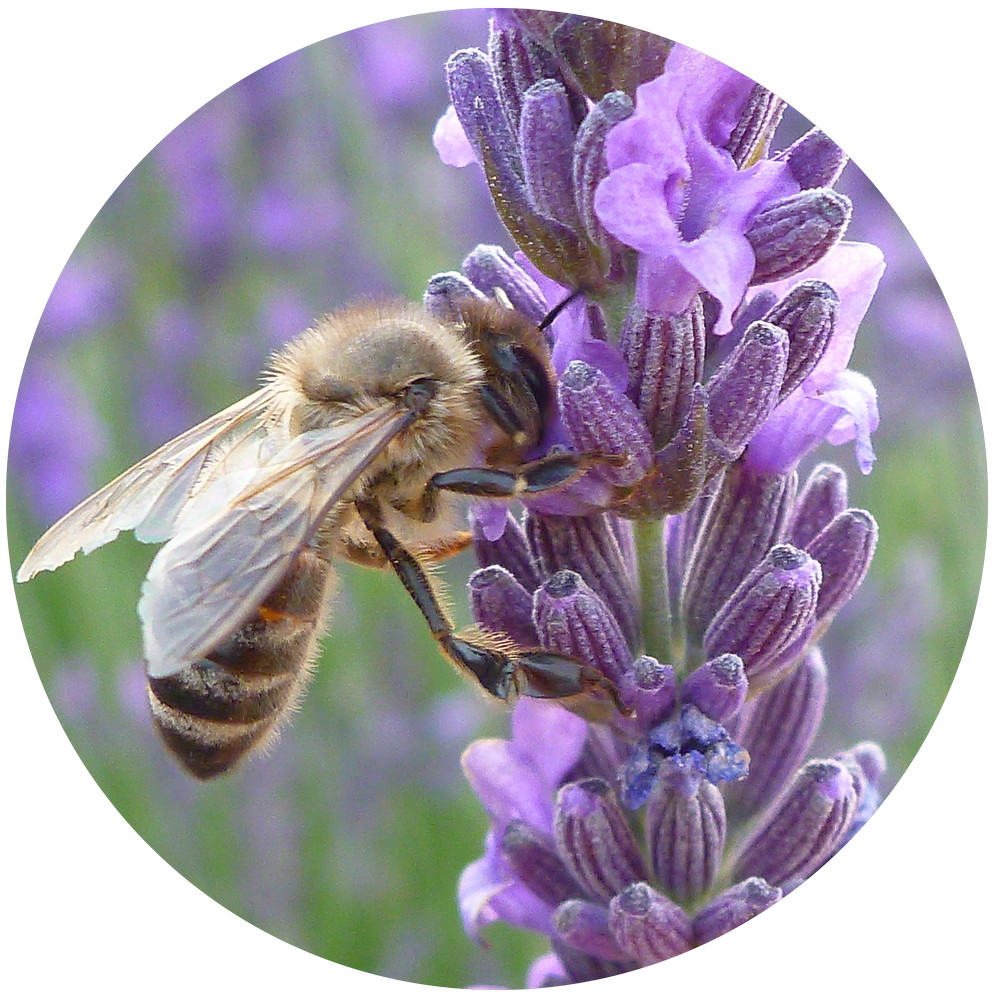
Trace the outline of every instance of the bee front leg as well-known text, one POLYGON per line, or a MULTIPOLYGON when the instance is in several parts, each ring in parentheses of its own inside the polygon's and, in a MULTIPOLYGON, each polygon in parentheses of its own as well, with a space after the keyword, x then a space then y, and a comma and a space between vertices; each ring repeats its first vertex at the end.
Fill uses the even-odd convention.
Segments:
POLYGON ((614 685, 596 669, 565 656, 542 650, 520 650, 511 642, 500 636, 465 637, 455 633, 454 626, 442 608, 431 579, 420 562, 381 522, 380 514, 375 504, 358 503, 357 508, 361 518, 427 622, 432 634, 446 657, 459 668, 471 674, 488 693, 507 702, 522 694, 533 698, 578 700, 595 704, 612 705, 620 712, 627 714, 614 685))
POLYGON ((498 499, 513 499, 540 494, 567 485, 591 468, 601 464, 618 466, 628 460, 626 456, 597 452, 575 453, 568 452, 552 454, 509 470, 488 467, 455 469, 432 475, 426 491, 432 495, 439 490, 446 490, 467 496, 498 499))

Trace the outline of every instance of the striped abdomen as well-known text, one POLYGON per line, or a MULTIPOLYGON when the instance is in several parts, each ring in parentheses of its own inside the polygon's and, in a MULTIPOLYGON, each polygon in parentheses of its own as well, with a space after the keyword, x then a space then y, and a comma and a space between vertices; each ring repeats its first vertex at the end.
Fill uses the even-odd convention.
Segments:
POLYGON ((175 675, 148 679, 148 695, 154 723, 167 746, 191 774, 202 780, 225 773, 253 750, 264 749, 276 737, 282 721, 298 703, 308 681, 328 602, 330 564, 313 550, 305 548, 277 588, 263 601, 252 618, 218 649, 175 675))

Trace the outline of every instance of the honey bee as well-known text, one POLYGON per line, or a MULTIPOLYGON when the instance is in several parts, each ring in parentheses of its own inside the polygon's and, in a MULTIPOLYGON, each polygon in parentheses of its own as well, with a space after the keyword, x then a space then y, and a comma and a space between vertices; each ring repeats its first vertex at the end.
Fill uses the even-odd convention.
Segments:
POLYGON ((189 773, 202 780, 219 775, 270 744, 305 690, 331 603, 332 562, 338 559, 394 570, 423 615, 443 654, 491 695, 510 703, 519 695, 559 699, 585 716, 623 710, 614 686, 593 667, 542 649, 521 650, 509 638, 475 631, 456 633, 427 564, 454 555, 471 541, 460 520, 461 497, 524 498, 566 485, 592 465, 615 456, 555 454, 525 463, 525 451, 538 444, 555 399, 555 378, 542 328, 501 300, 469 298, 454 304, 454 321, 440 321, 419 307, 383 302, 363 303, 326 316, 272 357, 262 388, 162 446, 67 514, 38 540, 16 574, 19 583, 111 541, 125 529, 144 542, 163 542, 143 583, 139 602, 151 716, 166 745, 189 773))

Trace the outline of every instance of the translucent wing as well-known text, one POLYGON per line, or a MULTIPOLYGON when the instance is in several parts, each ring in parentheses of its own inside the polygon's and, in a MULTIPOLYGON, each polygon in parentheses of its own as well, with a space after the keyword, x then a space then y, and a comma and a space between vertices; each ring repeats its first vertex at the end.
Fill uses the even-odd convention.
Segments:
POLYGON ((211 487, 200 491, 177 519, 175 533, 153 560, 139 602, 148 672, 153 677, 172 675, 217 648, 242 625, 287 573, 300 550, 309 542, 334 506, 374 459, 414 416, 394 402, 346 423, 304 433, 284 443, 250 440, 226 456, 222 472, 214 475, 211 487))
POLYGON ((258 432, 273 400, 274 389, 265 387, 175 438, 141 461, 68 513, 42 536, 29 553, 17 573, 17 582, 24 582, 43 570, 54 569, 71 559, 79 551, 89 552, 115 539, 122 530, 133 530, 141 541, 162 541, 169 537, 178 514, 202 482, 206 465, 217 452, 242 432, 249 436, 258 432))

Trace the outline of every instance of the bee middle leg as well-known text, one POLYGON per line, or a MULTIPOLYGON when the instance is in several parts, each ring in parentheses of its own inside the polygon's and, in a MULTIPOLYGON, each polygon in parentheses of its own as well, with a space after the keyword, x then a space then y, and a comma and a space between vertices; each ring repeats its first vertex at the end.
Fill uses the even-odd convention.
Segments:
POLYGON ((471 674, 488 693, 504 701, 510 701, 518 695, 547 699, 569 699, 611 705, 625 715, 629 711, 621 702, 616 688, 599 670, 560 654, 543 650, 519 650, 514 644, 499 637, 464 637, 456 633, 453 624, 441 606, 430 578, 418 559, 383 524, 376 504, 358 503, 357 508, 361 518, 427 622, 433 636, 448 659, 461 669, 471 674))

